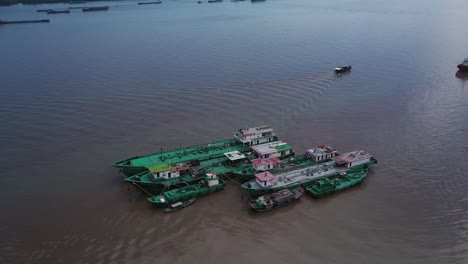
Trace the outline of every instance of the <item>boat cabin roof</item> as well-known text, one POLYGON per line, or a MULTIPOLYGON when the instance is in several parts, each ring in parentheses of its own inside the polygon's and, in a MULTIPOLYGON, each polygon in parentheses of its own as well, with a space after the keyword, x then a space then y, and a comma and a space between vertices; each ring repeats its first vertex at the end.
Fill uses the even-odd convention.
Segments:
POLYGON ((258 126, 260 127, 247 128, 243 129, 239 129, 239 131, 243 136, 247 136, 261 133, 272 132, 273 130, 271 127, 267 126, 258 126))
POLYGON ((261 158, 255 159, 254 158, 251 162, 254 166, 269 165, 281 164, 281 160, 275 157, 270 157, 272 158, 259 159, 261 158))
POLYGON ((275 141, 277 142, 268 143, 255 146, 252 146, 251 149, 260 155, 270 154, 273 153, 278 153, 276 152, 287 150, 293 148, 289 145, 281 141, 275 141))
POLYGON ((317 156, 331 153, 336 152, 336 149, 330 146, 328 146, 320 145, 320 146, 310 149, 306 150, 308 151, 306 152, 315 156, 317 156))
POLYGON ((243 143, 246 143, 251 142, 252 138, 258 138, 262 137, 262 134, 267 133, 274 135, 273 134, 273 130, 271 127, 267 126, 260 126, 258 127, 248 128, 236 130, 235 137, 236 138, 243 143))
POLYGON ((347 153, 344 153, 340 155, 335 158, 335 162, 338 164, 342 164, 349 163, 365 159, 369 159, 373 157, 373 156, 366 152, 362 150, 359 150, 351 152, 347 153))
POLYGON ((265 182, 272 181, 277 179, 277 177, 273 175, 273 174, 268 171, 264 172, 258 173, 254 175, 257 180, 261 182, 265 182))
POLYGON ((189 165, 185 164, 172 164, 164 163, 162 164, 158 164, 147 167, 150 172, 153 173, 168 171, 175 172, 173 171, 187 170, 189 169, 189 165))
POLYGON ((232 152, 227 152, 223 154, 230 160, 233 161, 246 158, 241 152, 237 151, 230 151, 232 152))

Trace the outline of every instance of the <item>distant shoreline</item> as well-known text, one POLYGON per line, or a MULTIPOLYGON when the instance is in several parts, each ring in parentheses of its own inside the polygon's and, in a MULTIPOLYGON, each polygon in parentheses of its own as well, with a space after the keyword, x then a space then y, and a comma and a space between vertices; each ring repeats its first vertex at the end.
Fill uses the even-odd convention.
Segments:
MULTIPOLYGON (((40 4, 44 4, 63 3, 69 3, 74 1, 58 0, 0 0, 0 6, 9 6, 19 4, 29 5, 40 4)), ((92 2, 101 1, 103 0, 86 0, 86 2, 92 2)), ((119 1, 117 0, 105 0, 108 1, 119 1)))

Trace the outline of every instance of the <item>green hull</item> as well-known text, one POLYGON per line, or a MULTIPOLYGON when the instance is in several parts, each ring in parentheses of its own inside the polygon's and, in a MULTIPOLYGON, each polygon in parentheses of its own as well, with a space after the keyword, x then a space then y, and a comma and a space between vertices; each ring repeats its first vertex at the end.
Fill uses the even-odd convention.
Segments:
POLYGON ((220 183, 216 185, 210 187, 206 185, 206 181, 204 181, 193 185, 187 186, 164 192, 162 196, 155 196, 147 199, 147 200, 157 207, 163 207, 168 206, 175 203, 180 202, 186 201, 190 199, 208 195, 215 192, 222 190, 226 184, 220 180, 220 183))
POLYGON ((185 173, 179 177, 170 179, 162 179, 164 178, 155 179, 151 173, 147 171, 142 172, 126 178, 124 180, 136 186, 153 195, 157 195, 164 191, 170 190, 192 184, 204 179, 206 172, 212 172, 218 175, 222 175, 232 173, 236 169, 250 166, 249 164, 239 163, 240 164, 228 165, 224 164, 228 159, 224 157, 220 158, 201 162, 198 171, 198 176, 192 176, 188 173, 185 173))
MULTIPOLYGON (((129 176, 146 171, 149 166, 166 163, 183 163, 193 161, 204 161, 221 157, 224 157, 224 153, 234 151, 238 151, 244 153, 250 151, 250 145, 244 145, 234 139, 227 139, 219 141, 200 145, 177 149, 177 150, 168 151, 142 156, 138 156, 119 161, 112 164, 112 166, 116 168, 121 172, 128 176, 129 176)), ((269 142, 273 142, 278 140, 278 138, 273 136, 269 142)))
POLYGON ((319 198, 327 196, 339 191, 343 190, 352 186, 361 183, 366 177, 368 172, 367 168, 362 170, 354 170, 346 173, 345 175, 337 174, 330 177, 324 178, 304 184, 303 185, 306 189, 307 193, 315 198, 319 198))
POLYGON ((250 197, 256 197, 264 195, 273 193, 283 189, 287 189, 292 190, 297 188, 300 187, 301 183, 292 183, 292 184, 285 186, 270 188, 262 189, 258 189, 244 188, 244 186, 241 186, 242 190, 246 192, 250 197))
POLYGON ((176 188, 182 187, 195 182, 202 180, 204 175, 199 177, 193 177, 186 175, 176 178, 164 180, 159 178, 157 181, 153 178, 151 173, 147 172, 143 172, 126 178, 124 180, 137 187, 152 195, 158 195, 164 191, 170 190, 176 188))
MULTIPOLYGON (((316 179, 309 179, 311 180, 304 179, 300 182, 292 182, 291 184, 287 185, 283 185, 278 187, 268 188, 251 188, 250 184, 249 183, 251 182, 247 182, 241 185, 241 189, 245 192, 251 197, 255 197, 267 194, 286 188, 291 190, 292 189, 299 187, 301 185, 305 186, 306 185, 311 182, 319 180, 320 179, 314 178, 316 179)), ((347 169, 346 172, 349 173, 355 172, 361 170, 365 170, 367 171, 368 167, 372 165, 377 163, 377 160, 373 160, 366 163, 347 169)), ((335 175, 331 175, 327 177, 330 177, 335 175)), ((294 170, 290 170, 288 171, 292 171, 294 170)), ((367 176, 367 172, 366 173, 367 176)))
POLYGON ((116 162, 111 165, 128 176, 145 171, 148 166, 165 163, 177 163, 188 162, 194 160, 198 160, 200 161, 220 157, 226 152, 238 150, 239 151, 249 151, 249 146, 244 146, 233 139, 224 140, 215 142, 168 151, 142 156, 138 156, 116 162))

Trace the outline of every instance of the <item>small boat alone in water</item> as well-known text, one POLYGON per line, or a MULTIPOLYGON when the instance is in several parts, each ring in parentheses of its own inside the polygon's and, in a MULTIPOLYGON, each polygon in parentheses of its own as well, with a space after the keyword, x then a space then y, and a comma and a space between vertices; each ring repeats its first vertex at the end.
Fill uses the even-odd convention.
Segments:
POLYGON ((342 73, 346 72, 351 71, 352 68, 350 64, 349 66, 339 67, 338 67, 334 69, 335 73, 342 73))
POLYGON ((258 198, 249 202, 250 207, 256 211, 260 212, 265 211, 271 210, 277 208, 287 205, 296 201, 303 195, 304 191, 304 187, 301 186, 297 188, 292 190, 287 189, 283 189, 274 193, 258 197, 258 198))
POLYGON ((48 23, 51 21, 48 19, 43 19, 39 20, 26 20, 12 21, 8 21, 0 20, 0 25, 5 24, 16 24, 33 23, 48 23))
POLYGON ((83 12, 98 11, 106 11, 110 8, 107 6, 104 6, 100 7, 87 7, 82 9, 83 12))
POLYGON ((458 71, 464 72, 468 72, 468 58, 465 58, 463 62, 457 65, 457 68, 460 70, 458 71))
POLYGON ((70 10, 47 10, 47 12, 46 10, 47 14, 55 14, 66 13, 70 13, 70 10))
POLYGON ((160 4, 163 2, 159 1, 155 1, 151 2, 139 2, 138 5, 143 5, 156 4, 160 4))

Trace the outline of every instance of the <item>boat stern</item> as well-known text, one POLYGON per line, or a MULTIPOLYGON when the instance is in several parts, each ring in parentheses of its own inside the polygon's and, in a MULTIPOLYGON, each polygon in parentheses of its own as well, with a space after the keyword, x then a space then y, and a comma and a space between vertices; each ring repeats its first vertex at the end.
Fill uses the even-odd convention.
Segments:
POLYGON ((160 196, 155 196, 148 198, 148 200, 153 206, 158 207, 167 207, 169 205, 169 201, 162 195, 158 195, 160 196))

